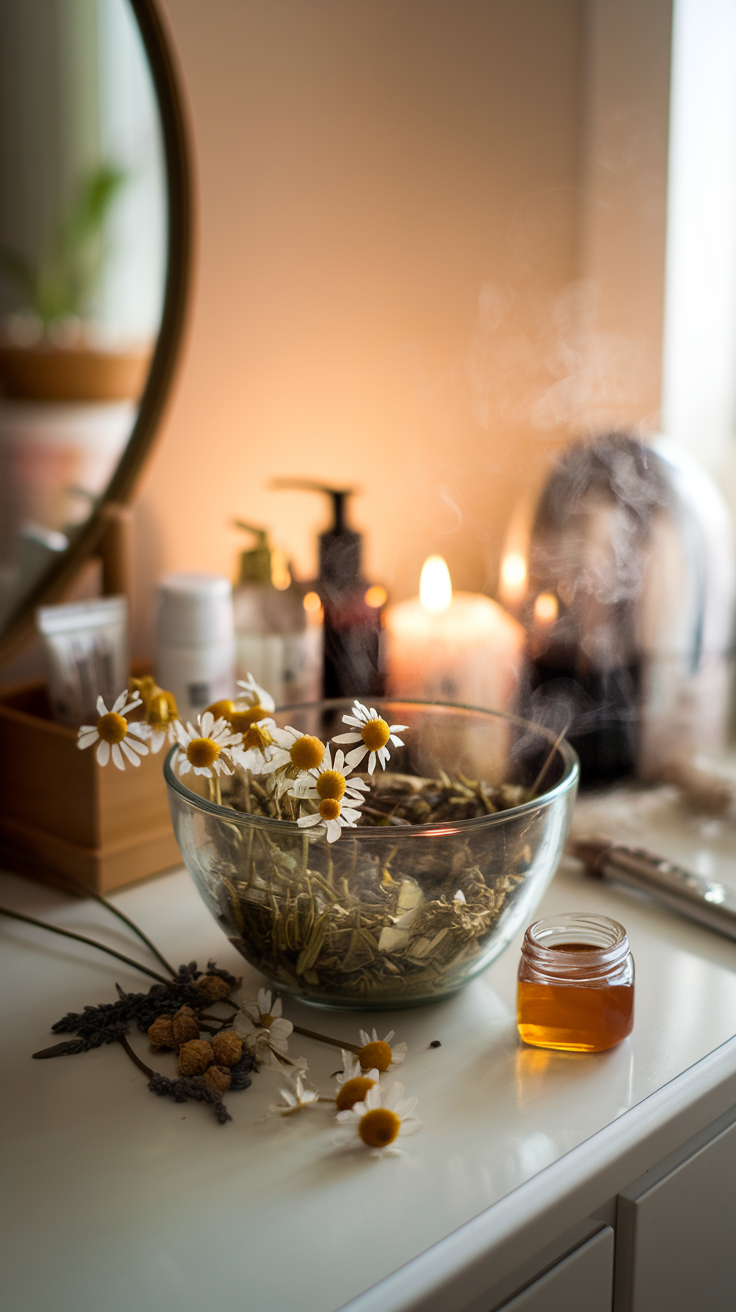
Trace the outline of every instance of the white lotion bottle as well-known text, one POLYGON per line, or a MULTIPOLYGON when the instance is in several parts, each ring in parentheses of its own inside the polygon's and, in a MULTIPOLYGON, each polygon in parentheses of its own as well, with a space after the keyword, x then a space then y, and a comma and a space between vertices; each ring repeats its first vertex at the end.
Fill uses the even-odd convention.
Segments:
POLYGON ((166 576, 159 583, 157 605, 157 633, 156 678, 159 685, 173 693, 182 720, 196 722, 196 716, 217 700, 233 697, 235 686, 235 648, 232 585, 226 577, 196 573, 178 573, 166 576))

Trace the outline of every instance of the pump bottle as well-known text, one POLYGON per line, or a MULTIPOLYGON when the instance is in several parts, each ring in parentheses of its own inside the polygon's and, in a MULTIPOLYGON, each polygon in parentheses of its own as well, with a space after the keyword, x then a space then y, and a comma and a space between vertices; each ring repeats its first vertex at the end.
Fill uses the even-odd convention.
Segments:
POLYGON ((256 545, 240 554, 238 580, 233 593, 237 676, 244 679, 249 672, 273 697, 278 706, 294 702, 319 700, 321 679, 321 633, 312 616, 310 624, 303 603, 302 588, 282 569, 279 588, 274 585, 274 555, 265 529, 235 520, 236 526, 256 536, 256 545))
POLYGON ((361 572, 362 537, 346 525, 346 502, 355 489, 336 489, 310 480, 278 479, 272 486, 282 489, 299 489, 321 492, 332 500, 333 522, 330 528, 319 535, 319 574, 314 586, 322 602, 324 614, 324 645, 323 694, 325 698, 381 696, 385 683, 381 649, 382 607, 370 605, 365 599, 369 586, 361 572))

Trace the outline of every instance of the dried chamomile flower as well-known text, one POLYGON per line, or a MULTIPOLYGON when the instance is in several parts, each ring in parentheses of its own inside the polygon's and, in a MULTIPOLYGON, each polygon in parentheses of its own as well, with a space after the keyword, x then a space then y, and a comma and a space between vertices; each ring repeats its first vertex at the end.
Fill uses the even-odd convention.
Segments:
POLYGON ((233 986, 220 976, 206 974, 199 977, 196 981, 196 986, 198 990, 202 992, 205 998, 211 1003, 217 1002, 229 997, 233 986))
POLYGON ((387 1092, 377 1084, 368 1090, 364 1100, 355 1104, 352 1108, 337 1112, 336 1119, 341 1126, 349 1132, 349 1138, 362 1143, 372 1150, 372 1156, 395 1155, 402 1151, 395 1146, 397 1138, 413 1134, 420 1128, 421 1122, 411 1115, 417 1103, 417 1098, 403 1099, 404 1087, 396 1081, 387 1092))
POLYGON ((221 1031, 211 1039, 211 1045, 213 1050, 215 1062, 221 1066, 230 1067, 236 1065, 242 1056, 243 1044, 242 1038, 233 1031, 221 1031))
POLYGON ((195 774, 213 778, 220 774, 230 775, 232 771, 227 763, 230 756, 230 749, 240 744, 241 736, 232 733, 225 719, 214 720, 211 713, 205 712, 197 718, 197 730, 189 722, 186 727, 179 721, 176 725, 176 734, 177 740, 184 753, 184 758, 179 761, 179 774, 184 775, 192 768, 195 774))
POLYGON ((191 1040, 199 1039, 200 1035, 199 1028, 194 1011, 190 1007, 185 1005, 180 1008, 173 1018, 172 1026, 173 1034, 176 1046, 180 1046, 191 1040))
POLYGON ((379 1040, 376 1029, 374 1027, 371 1035, 361 1029, 359 1033, 362 1046, 357 1056, 362 1070, 365 1071, 375 1067, 381 1073, 393 1070, 404 1062, 408 1048, 406 1043, 391 1046, 391 1042, 395 1032, 390 1030, 383 1040, 379 1040))
POLYGON ((151 753, 157 754, 166 742, 172 744, 175 740, 175 723, 179 717, 176 701, 172 693, 161 688, 150 675, 139 678, 131 678, 129 684, 130 694, 138 696, 142 702, 144 721, 151 731, 150 742, 151 753))
POLYGON ((228 1067, 221 1065, 211 1065, 204 1072, 202 1076, 203 1081, 206 1086, 218 1093, 225 1093, 230 1087, 232 1078, 230 1070, 228 1067))
POLYGON ((377 759, 384 770, 390 755, 388 744, 403 746, 403 741, 395 735, 409 727, 401 724, 389 725, 374 708, 368 708, 357 700, 353 704, 352 715, 343 715, 343 722, 354 727, 355 731, 333 737, 333 742, 345 744, 355 742, 361 744, 347 755, 347 763, 354 768, 368 754, 368 772, 373 775, 377 759))
POLYGON ((173 1049, 178 1045, 174 1035, 172 1015, 161 1015, 149 1026, 147 1031, 150 1042, 154 1048, 164 1048, 173 1049))
POLYGON ((257 1000, 244 1004, 233 1022, 235 1030, 257 1057, 263 1059, 273 1052, 286 1056, 288 1049, 288 1041, 293 1029, 292 1023, 282 1017, 282 1000, 278 997, 272 1000, 271 990, 260 988, 257 1000))
POLYGON ((319 1093, 306 1078, 306 1066, 293 1075, 285 1077, 290 1087, 280 1089, 281 1102, 269 1106, 269 1112, 283 1116, 292 1115, 310 1106, 316 1105, 319 1099, 319 1093))
POLYGON ((379 1071, 375 1068, 363 1073, 358 1059, 343 1049, 343 1071, 337 1075, 338 1091, 335 1098, 338 1111, 347 1110, 353 1107, 355 1103, 363 1101, 369 1089, 378 1084, 379 1080, 379 1071))
POLYGON ((185 1076, 192 1076, 202 1074, 213 1062, 214 1056, 211 1044, 205 1040, 193 1039, 182 1045, 179 1051, 179 1072, 185 1076))
POLYGON ((149 726, 144 723, 127 723, 126 715, 140 706, 141 702, 137 695, 128 701, 128 694, 126 690, 116 698, 109 712, 101 695, 96 702, 99 718, 95 726, 83 725, 78 731, 77 747, 83 750, 99 742, 96 754, 97 761, 102 766, 107 766, 111 756, 114 765, 121 770, 125 769, 124 755, 135 766, 140 765, 140 757, 148 754, 148 746, 138 739, 147 739, 150 734, 149 726))

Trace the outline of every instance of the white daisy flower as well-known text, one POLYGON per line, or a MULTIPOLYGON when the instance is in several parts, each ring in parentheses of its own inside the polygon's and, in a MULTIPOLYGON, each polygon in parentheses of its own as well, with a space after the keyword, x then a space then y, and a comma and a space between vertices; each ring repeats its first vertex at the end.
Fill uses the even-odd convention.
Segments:
POLYGON ((216 721, 208 710, 198 716, 196 730, 189 721, 185 727, 180 721, 176 721, 176 738, 185 756, 179 761, 179 774, 184 775, 192 768, 195 774, 213 778, 220 774, 228 775, 232 773, 227 758, 231 756, 231 749, 241 743, 241 735, 232 733, 224 717, 216 721))
POLYGON ((343 1070, 336 1077, 338 1089, 335 1099, 338 1111, 349 1110, 359 1101, 363 1101, 370 1088, 379 1083, 379 1072, 376 1068, 363 1072, 358 1058, 343 1049, 342 1053, 343 1063, 343 1070))
POLYGON ((237 704, 243 701, 247 709, 253 710, 258 709, 267 715, 272 714, 275 709, 275 703, 273 697, 254 680, 253 675, 249 673, 245 680, 238 680, 236 685, 244 691, 237 695, 237 704))
POLYGON ((398 732, 405 730, 408 726, 397 724, 389 726, 374 708, 368 708, 357 700, 353 704, 353 715, 342 715, 343 722, 354 727, 358 731, 332 737, 334 742, 347 744, 354 742, 361 744, 347 755, 347 762, 353 768, 368 754, 368 771, 370 775, 374 772, 377 759, 384 769, 390 757, 388 743, 397 746, 402 746, 404 741, 396 736, 398 732))
POLYGON ((294 1028, 291 1022, 282 1017, 282 1002, 280 997, 273 998, 270 990, 261 987, 258 992, 258 999, 242 1005, 240 1013, 235 1017, 234 1028, 244 1039, 248 1047, 256 1053, 260 1050, 274 1051, 285 1057, 288 1052, 288 1040, 294 1028))
POLYGON ((307 1067, 303 1067, 294 1074, 285 1076, 288 1083, 291 1087, 280 1089, 282 1101, 269 1107, 269 1112, 283 1116, 292 1115, 310 1106, 316 1105, 319 1099, 318 1091, 306 1078, 307 1067))
POLYGON ((373 1028, 372 1035, 363 1030, 358 1031, 362 1047, 357 1055, 362 1071, 376 1067, 381 1073, 393 1070, 404 1062, 408 1049, 406 1043, 390 1045, 395 1033, 392 1029, 382 1040, 378 1038, 377 1030, 373 1028))
POLYGON ((360 794, 369 791, 369 785, 359 778, 347 779, 352 772, 352 767, 345 768, 345 756, 341 749, 337 750, 333 764, 329 745, 327 745, 321 763, 316 767, 301 773, 290 790, 289 795, 299 799, 306 799, 320 801, 328 799, 342 801, 344 797, 359 804, 365 800, 360 794))
POLYGON ((349 1132, 349 1138, 359 1141, 371 1149, 371 1156, 397 1155, 401 1150, 394 1146, 398 1138, 413 1134, 420 1128, 421 1122, 412 1115, 417 1103, 417 1098, 403 1099, 404 1087, 396 1081, 387 1092, 376 1084, 368 1090, 364 1100, 355 1104, 352 1108, 339 1111, 336 1118, 338 1123, 349 1132))
POLYGON ((315 736, 302 733, 290 726, 283 729, 276 728, 269 731, 273 740, 273 746, 270 750, 269 758, 260 769, 262 774, 281 772, 281 777, 278 784, 279 792, 281 795, 298 776, 300 772, 316 769, 322 762, 325 752, 325 745, 315 736))
POLYGON ((341 801, 328 797, 320 801, 317 811, 313 814, 299 817, 297 823, 300 828, 307 828, 324 824, 328 843, 338 841, 344 827, 355 827, 360 817, 360 811, 355 809, 361 805, 364 799, 356 800, 348 798, 350 805, 345 806, 341 801))
POLYGON ((275 721, 271 718, 265 718, 246 727, 242 734, 242 743, 237 747, 231 748, 231 755, 239 766, 256 774, 263 773, 265 765, 269 762, 274 743, 272 731, 275 727, 275 721))
POLYGON ((142 704, 137 694, 133 694, 130 701, 128 692, 124 691, 115 700, 109 712, 101 695, 96 704, 99 718, 95 726, 85 725, 79 727, 77 745, 81 751, 99 742, 95 758, 101 766, 107 766, 111 756, 114 764, 120 771, 125 769, 124 755, 135 766, 140 765, 140 757, 148 754, 149 748, 139 739, 147 739, 150 734, 149 726, 141 722, 128 723, 125 716, 142 704))
POLYGON ((173 744, 176 740, 175 723, 178 719, 178 710, 175 699, 172 693, 159 687, 151 676, 144 676, 140 678, 130 678, 130 693, 142 700, 144 720, 150 731, 149 746, 153 754, 158 753, 166 742, 173 744))

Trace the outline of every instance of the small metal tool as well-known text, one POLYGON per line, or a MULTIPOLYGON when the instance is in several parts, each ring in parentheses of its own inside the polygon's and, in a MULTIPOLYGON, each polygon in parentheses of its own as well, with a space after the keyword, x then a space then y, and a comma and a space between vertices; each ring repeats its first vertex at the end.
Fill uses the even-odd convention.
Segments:
POLYGON ((695 873, 643 848, 617 843, 603 837, 572 839, 567 848, 568 853, 582 861, 590 873, 640 890, 684 915, 736 941, 736 891, 717 881, 695 873))

